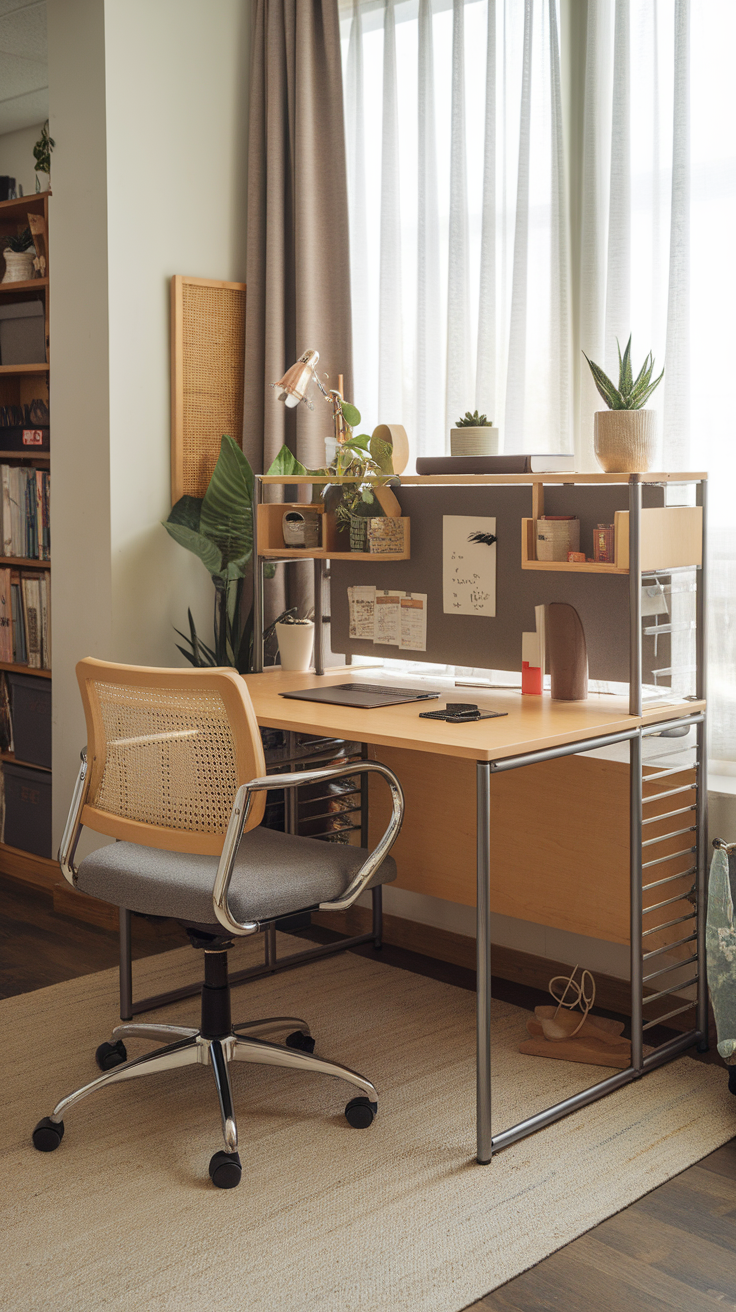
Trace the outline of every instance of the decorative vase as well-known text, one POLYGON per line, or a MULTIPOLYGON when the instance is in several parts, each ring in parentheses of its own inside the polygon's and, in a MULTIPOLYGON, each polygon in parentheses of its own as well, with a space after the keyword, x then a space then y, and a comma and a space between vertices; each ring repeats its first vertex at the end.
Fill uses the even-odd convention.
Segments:
POLYGON ((450 429, 451 445, 451 456, 456 457, 475 457, 490 456, 498 454, 499 442, 499 428, 490 426, 465 426, 450 429))
POLYGON ((310 669, 314 636, 314 621, 302 621, 293 623, 277 623, 275 627, 277 636, 281 667, 284 671, 296 671, 303 672, 310 669))
POLYGON ((33 279, 35 251, 31 249, 23 252, 16 252, 6 248, 3 252, 5 263, 5 272, 1 282, 8 283, 33 279))
POLYGON ((606 472, 616 473, 646 472, 655 458, 657 438, 657 412, 649 409, 634 410, 603 410, 595 413, 594 446, 596 457, 602 469, 606 472))
POLYGON ((357 552, 365 552, 367 549, 367 516, 358 516, 350 514, 350 550, 357 552))
POLYGON ((551 699, 562 701, 586 700, 588 692, 588 670, 587 649, 583 627, 578 614, 574 607, 566 603, 551 603, 547 605, 546 626, 546 649, 550 671, 551 699))

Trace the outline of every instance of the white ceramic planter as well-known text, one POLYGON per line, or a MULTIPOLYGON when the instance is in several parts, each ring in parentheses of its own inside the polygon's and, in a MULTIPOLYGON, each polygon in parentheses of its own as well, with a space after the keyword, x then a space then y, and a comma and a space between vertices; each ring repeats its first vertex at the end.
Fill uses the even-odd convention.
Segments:
POLYGON ((657 436, 657 412, 649 409, 634 410, 608 410, 596 412, 594 418, 594 447, 597 460, 604 472, 645 472, 649 470, 656 454, 657 436))
POLYGON ((491 426, 481 426, 479 427, 464 427, 451 429, 451 453, 452 457, 475 456, 488 456, 498 454, 499 442, 499 429, 491 426))
POLYGON ((275 625, 282 669, 288 671, 308 671, 312 661, 312 653, 314 637, 314 624, 311 620, 303 623, 279 623, 275 625))
POLYGON ((1 282, 6 283, 28 280, 33 278, 34 269, 33 262, 36 254, 33 249, 23 252, 15 252, 6 248, 3 252, 5 263, 5 273, 1 282))

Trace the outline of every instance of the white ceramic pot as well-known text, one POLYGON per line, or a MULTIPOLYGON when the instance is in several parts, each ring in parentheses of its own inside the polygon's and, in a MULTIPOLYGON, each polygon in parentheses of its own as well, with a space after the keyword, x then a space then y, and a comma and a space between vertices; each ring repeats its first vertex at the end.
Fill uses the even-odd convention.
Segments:
POLYGON ((296 623, 276 623, 276 631, 280 656, 281 668, 287 671, 308 671, 311 665, 314 636, 314 623, 310 621, 296 623))
POLYGON ((5 263, 5 271, 2 282, 7 283, 28 280, 33 278, 34 268, 33 263, 35 256, 35 250, 31 249, 24 252, 15 252, 6 248, 3 252, 5 263))
POLYGON ((498 454, 499 442, 499 429, 491 426, 480 426, 478 427, 463 427, 451 429, 451 456, 456 457, 475 457, 490 456, 498 454))
POLYGON ((594 418, 594 447, 597 460, 603 470, 610 473, 628 472, 647 472, 656 456, 657 436, 657 412, 649 409, 635 410, 608 410, 596 412, 594 418))

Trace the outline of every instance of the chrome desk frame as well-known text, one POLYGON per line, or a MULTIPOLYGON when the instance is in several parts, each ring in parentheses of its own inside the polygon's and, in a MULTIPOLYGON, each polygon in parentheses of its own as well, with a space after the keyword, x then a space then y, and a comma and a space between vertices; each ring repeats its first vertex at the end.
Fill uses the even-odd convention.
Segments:
MULTIPOLYGON (((477 763, 477 983, 476 1006, 477 1034, 477 1161, 488 1165, 494 1153, 630 1082, 696 1044, 706 1049, 708 1018, 704 962, 706 852, 704 742, 705 717, 703 712, 678 719, 496 761, 477 763), (491 830, 490 819, 491 779, 494 774, 627 741, 630 745, 630 846, 631 1066, 493 1136, 491 1129, 491 1048, 490 1025, 491 1003, 491 830), (680 726, 697 726, 696 802, 668 814, 695 813, 673 823, 685 826, 652 840, 643 840, 643 806, 662 797, 643 798, 642 739, 663 729, 680 726), (672 902, 694 896, 693 911, 686 916, 643 928, 643 891, 692 874, 695 880, 689 894, 679 894, 672 902), (642 861, 644 849, 682 833, 685 850, 667 858, 692 853, 695 865, 677 876, 642 885, 643 870, 658 864, 658 859, 642 861), (645 939, 650 933, 682 923, 684 937, 668 948, 691 942, 695 950, 688 960, 671 967, 644 976, 645 964, 664 950, 645 951, 645 939), (696 1012, 695 1027, 643 1055, 643 1032, 693 1008, 696 1012), (646 1022, 643 1009, 652 1002, 691 985, 697 985, 697 999, 646 1022), (696 972, 689 980, 644 996, 645 981, 692 963, 696 972)), ((666 770, 645 776, 649 783, 675 772, 666 770)), ((647 910, 656 911, 668 906, 666 900, 647 910)), ((676 773, 691 770, 689 764, 676 773)))

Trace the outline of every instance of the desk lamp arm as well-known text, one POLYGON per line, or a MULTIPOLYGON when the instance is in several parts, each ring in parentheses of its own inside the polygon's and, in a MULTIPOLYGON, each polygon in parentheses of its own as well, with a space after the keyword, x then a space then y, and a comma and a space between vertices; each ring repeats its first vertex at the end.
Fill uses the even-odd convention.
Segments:
POLYGON ((385 777, 391 791, 392 813, 386 830, 343 894, 337 899, 319 904, 318 910, 344 910, 351 906, 367 887, 398 837, 404 815, 404 799, 400 783, 392 771, 378 762, 362 761, 314 770, 270 776, 253 780, 239 788, 236 794, 219 863, 213 891, 213 905, 215 914, 220 924, 232 933, 245 934, 256 932, 259 927, 258 922, 238 922, 229 909, 228 896, 236 855, 251 808, 253 794, 272 789, 291 788, 357 774, 376 773, 385 777))

